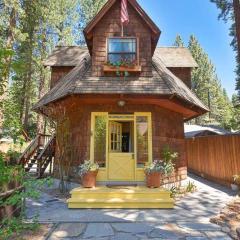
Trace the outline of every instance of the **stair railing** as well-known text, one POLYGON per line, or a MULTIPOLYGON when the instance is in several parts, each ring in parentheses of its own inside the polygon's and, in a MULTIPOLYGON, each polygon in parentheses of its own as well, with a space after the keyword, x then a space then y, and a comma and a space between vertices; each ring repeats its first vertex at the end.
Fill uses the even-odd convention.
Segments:
POLYGON ((30 159, 36 151, 40 146, 44 146, 46 141, 45 139, 52 136, 48 135, 42 134, 38 134, 32 141, 29 145, 20 156, 18 159, 18 163, 22 165, 23 166, 25 166, 30 159))
POLYGON ((38 148, 40 141, 40 135, 37 135, 35 139, 33 140, 32 141, 29 145, 20 156, 18 160, 18 163, 24 166, 25 166, 28 161, 34 153, 37 148, 38 148))
POLYGON ((55 152, 56 138, 56 137, 54 134, 53 136, 48 138, 49 139, 44 148, 38 156, 37 158, 38 170, 38 177, 41 177, 45 170, 47 166, 43 169, 44 165, 47 164, 51 163, 53 157, 55 152))

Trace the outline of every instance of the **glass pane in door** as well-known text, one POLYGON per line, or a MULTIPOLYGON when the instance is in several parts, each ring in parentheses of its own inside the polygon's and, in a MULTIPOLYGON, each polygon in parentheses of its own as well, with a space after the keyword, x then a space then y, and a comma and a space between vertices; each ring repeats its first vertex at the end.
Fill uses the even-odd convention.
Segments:
POLYGON ((106 116, 96 116, 95 118, 95 122, 94 141, 94 161, 98 163, 100 166, 101 167, 105 167, 106 165, 106 136, 107 124, 107 120, 106 116))
POLYGON ((136 116, 136 124, 137 144, 136 142, 137 148, 137 166, 140 167, 144 167, 144 166, 148 161, 148 133, 149 129, 148 122, 148 117, 146 116, 136 116))
POLYGON ((122 144, 122 128, 121 123, 114 122, 110 122, 110 130, 111 128, 110 137, 111 135, 110 139, 111 143, 110 141, 110 151, 113 152, 121 152, 122 144))

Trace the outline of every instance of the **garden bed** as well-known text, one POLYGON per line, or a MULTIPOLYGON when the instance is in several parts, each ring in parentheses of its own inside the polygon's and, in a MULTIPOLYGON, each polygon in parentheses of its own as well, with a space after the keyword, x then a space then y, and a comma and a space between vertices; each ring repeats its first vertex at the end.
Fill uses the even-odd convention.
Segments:
POLYGON ((229 236, 236 240, 240 239, 240 198, 237 198, 231 202, 222 210, 218 216, 211 218, 210 222, 214 223, 222 227, 222 231, 228 234, 229 234, 229 236))

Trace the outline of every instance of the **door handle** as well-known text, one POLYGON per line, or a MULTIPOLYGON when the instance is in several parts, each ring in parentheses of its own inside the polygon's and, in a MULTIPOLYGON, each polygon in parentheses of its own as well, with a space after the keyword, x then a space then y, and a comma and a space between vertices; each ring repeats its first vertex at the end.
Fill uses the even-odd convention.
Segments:
POLYGON ((133 160, 135 155, 135 154, 133 152, 132 157, 133 160))

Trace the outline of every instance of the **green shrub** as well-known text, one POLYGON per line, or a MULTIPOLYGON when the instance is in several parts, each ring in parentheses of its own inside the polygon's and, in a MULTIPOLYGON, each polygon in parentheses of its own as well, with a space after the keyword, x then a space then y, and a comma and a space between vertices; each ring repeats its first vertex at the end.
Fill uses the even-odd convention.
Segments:
POLYGON ((7 164, 9 163, 4 159, 2 154, 0 154, 0 192, 2 193, 9 190, 9 186, 14 182, 16 184, 12 186, 19 186, 22 188, 16 188, 10 196, 6 198, 0 198, 0 208, 8 206, 12 206, 20 210, 20 217, 4 218, 0 223, 0 232, 1 240, 6 240, 10 239, 13 234, 16 235, 22 231, 28 229, 32 229, 36 228, 37 224, 37 218, 35 218, 34 224, 26 224, 22 221, 25 215, 25 207, 24 203, 26 198, 38 199, 40 196, 40 191, 43 186, 50 185, 52 184, 52 180, 50 178, 42 179, 38 180, 32 177, 25 173, 24 169, 20 166, 16 165, 12 166, 7 164))

